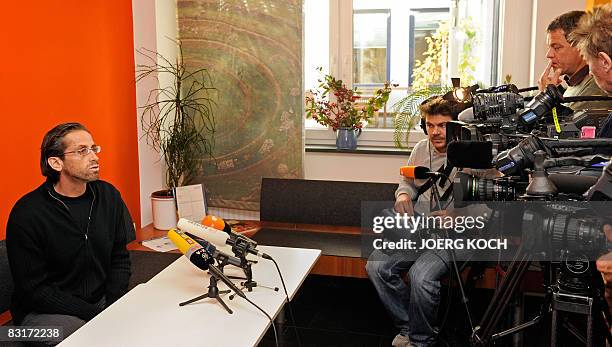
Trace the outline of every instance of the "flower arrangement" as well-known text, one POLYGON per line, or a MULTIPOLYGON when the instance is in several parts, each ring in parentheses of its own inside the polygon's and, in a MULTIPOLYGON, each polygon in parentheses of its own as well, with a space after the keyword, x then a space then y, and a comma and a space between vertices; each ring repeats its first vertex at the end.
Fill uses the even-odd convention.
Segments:
MULTIPOLYGON (((332 76, 327 74, 322 77, 324 78, 319 80, 320 84, 317 90, 313 91, 312 94, 305 97, 306 105, 306 116, 313 119, 318 123, 330 127, 335 131, 340 128, 345 128, 360 129, 367 124, 376 111, 383 107, 388 100, 391 90, 390 85, 387 81, 382 89, 376 90, 373 97, 369 98, 366 103, 358 103, 357 101, 362 98, 356 90, 348 89, 344 83, 332 76)), ((319 67, 317 70, 322 71, 319 67)))

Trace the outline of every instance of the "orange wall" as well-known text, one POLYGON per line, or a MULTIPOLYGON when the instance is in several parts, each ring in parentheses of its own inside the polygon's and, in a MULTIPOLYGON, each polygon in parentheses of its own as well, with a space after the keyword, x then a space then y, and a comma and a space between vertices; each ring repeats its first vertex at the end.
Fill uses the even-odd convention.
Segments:
POLYGON ((86 125, 103 149, 100 155, 101 178, 114 184, 120 191, 135 221, 140 222, 137 134, 134 75, 134 54, 131 1, 93 0, 50 0, 46 1, 4 1, 0 13, 0 31, 2 39, 0 53, 0 124, 2 131, 0 138, 0 151, 2 162, 0 173, 0 239, 4 239, 9 212, 16 200, 39 185, 43 181, 38 164, 40 144, 45 132, 60 122, 77 121, 86 125))

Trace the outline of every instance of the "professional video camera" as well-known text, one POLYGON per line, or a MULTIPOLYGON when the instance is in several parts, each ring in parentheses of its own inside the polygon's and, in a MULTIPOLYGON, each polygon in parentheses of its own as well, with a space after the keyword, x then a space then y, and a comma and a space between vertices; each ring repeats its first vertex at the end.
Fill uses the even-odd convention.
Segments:
POLYGON ((520 93, 538 89, 534 87, 519 89, 515 85, 509 84, 485 89, 477 90, 476 86, 461 88, 462 92, 453 93, 458 101, 471 103, 472 107, 468 112, 460 116, 460 120, 473 124, 488 125, 493 125, 500 128, 501 132, 516 132, 529 133, 533 130, 537 131, 538 136, 569 138, 579 137, 580 133, 575 131, 585 125, 598 126, 607 115, 610 110, 583 110, 578 113, 562 104, 571 102, 586 101, 612 100, 612 98, 604 96, 588 96, 562 97, 565 90, 562 86, 550 85, 544 90, 533 97, 523 97, 520 93))
POLYGON ((500 124, 508 122, 511 116, 515 116, 516 112, 524 107, 524 97, 519 93, 533 89, 531 88, 520 89, 512 84, 508 84, 481 90, 477 90, 472 93, 471 98, 473 106, 473 114, 474 122, 485 124, 500 124))
MULTIPOLYGON (((536 149, 532 162, 533 168, 531 181, 527 184, 517 177, 501 178, 490 180, 479 179, 463 173, 457 175, 454 182, 455 206, 460 200, 519 201, 506 203, 500 202, 487 204, 495 211, 493 223, 500 222, 496 228, 501 233, 513 232, 522 239, 518 250, 479 325, 473 328, 472 345, 485 346, 498 339, 515 333, 540 322, 552 311, 552 325, 551 344, 555 345, 557 337, 557 319, 563 314, 584 313, 587 321, 586 335, 581 335, 577 328, 564 320, 588 346, 603 345, 606 337, 610 343, 612 337, 608 331, 612 319, 603 296, 603 284, 593 262, 612 247, 603 232, 603 224, 612 224, 612 210, 608 204, 612 199, 612 164, 608 164, 601 177, 562 175, 548 175, 545 169, 565 161, 580 162, 585 165, 592 161, 582 158, 549 158, 550 153, 536 149), (533 260, 539 260, 544 272, 545 299, 539 315, 529 321, 501 332, 493 332, 503 312, 533 260), (556 186, 573 183, 574 194, 562 192, 556 186), (592 185, 586 194, 581 194, 592 185)), ((522 151, 523 157, 528 151, 522 151)))
MULTIPOLYGON (((462 159, 455 156, 465 156, 467 152, 470 157, 467 163, 471 165, 474 158, 473 151, 480 153, 487 148, 477 147, 483 142, 491 142, 491 154, 494 158, 500 153, 517 146, 525 138, 532 135, 542 138, 544 142, 555 141, 559 139, 573 139, 581 137, 581 129, 585 126, 594 126, 598 128, 603 120, 607 117, 609 110, 583 110, 575 112, 561 104, 568 102, 594 100, 612 100, 612 98, 603 96, 563 97, 563 87, 549 85, 546 89, 535 96, 526 105, 522 105, 529 97, 523 98, 519 93, 533 88, 518 89, 515 85, 504 85, 483 90, 477 90, 473 87, 465 89, 460 93, 454 93, 464 98, 458 100, 465 102, 471 102, 473 107, 460 114, 459 121, 448 122, 446 132, 447 143, 449 147, 449 159, 459 164, 463 163, 462 159)), ((582 143, 582 149, 591 147, 590 143, 582 143)), ((572 143, 572 148, 578 148, 580 144, 572 143)), ((472 167, 474 166, 454 165, 461 167, 472 167)), ((566 144, 557 147, 563 148, 566 144)), ((562 153, 567 156, 571 154, 562 153)))

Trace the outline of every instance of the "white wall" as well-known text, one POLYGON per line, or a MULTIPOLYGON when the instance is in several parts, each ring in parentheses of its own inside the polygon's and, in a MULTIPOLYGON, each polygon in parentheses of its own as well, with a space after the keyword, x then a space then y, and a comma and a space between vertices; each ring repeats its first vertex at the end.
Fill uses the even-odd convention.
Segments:
MULTIPOLYGON (((163 0, 132 0, 134 31, 134 47, 138 50, 146 49, 158 52, 171 61, 175 61, 177 54, 176 44, 172 41, 177 39, 176 1, 163 0)), ((139 143, 140 196, 141 210, 141 225, 149 225, 152 221, 150 194, 165 187, 165 180, 163 164, 158 153, 146 144, 146 139, 142 135, 142 127, 140 119, 141 109, 138 109, 137 116, 139 143)), ((136 95, 137 107, 144 105, 148 100, 150 90, 158 87, 158 82, 156 78, 150 77, 143 80, 136 85, 136 95)), ((135 64, 150 64, 150 61, 143 54, 135 53, 135 64)), ((173 82, 166 76, 159 76, 159 85, 164 86, 173 82)))
MULTIPOLYGON (((176 43, 178 36, 177 5, 176 1, 162 0, 155 0, 156 24, 156 38, 157 52, 159 53, 171 62, 175 62, 178 54, 176 43)), ((159 77, 159 83, 162 88, 172 84, 173 80, 168 74, 159 77)))
POLYGON ((562 14, 574 10, 586 10, 586 0, 533 0, 532 43, 532 47, 530 61, 530 77, 531 85, 537 85, 537 81, 548 63, 546 56, 547 47, 546 40, 546 29, 548 25, 553 19, 562 14))
POLYGON ((305 179, 322 180, 355 181, 370 182, 395 183, 399 182, 399 167, 407 164, 408 156, 394 155, 370 154, 332 153, 310 152, 306 152, 304 157, 305 179))
MULTIPOLYGON (((152 214, 151 209, 150 194, 154 191, 162 189, 163 183, 163 178, 159 154, 146 144, 146 140, 142 136, 142 127, 140 119, 141 110, 137 109, 137 117, 136 119, 138 132, 139 144, 138 142, 140 186, 141 226, 147 225, 152 222, 152 214)), ((134 46, 136 50, 141 50, 144 48, 154 51, 157 49, 156 23, 155 8, 155 0, 133 0, 132 5, 133 11, 134 33, 134 46)), ((150 77, 138 83, 136 87, 136 98, 137 106, 143 105, 147 101, 149 94, 149 90, 157 87, 157 82, 155 78, 150 77)), ((147 64, 148 62, 142 54, 135 53, 135 64, 147 64)))
POLYGON ((500 80, 503 81, 506 75, 512 75, 512 82, 520 88, 530 86, 530 71, 531 41, 532 9, 532 0, 507 0, 503 2, 501 10, 502 12, 500 17, 504 19, 503 26, 501 34, 502 40, 499 45, 501 52, 501 59, 500 80))

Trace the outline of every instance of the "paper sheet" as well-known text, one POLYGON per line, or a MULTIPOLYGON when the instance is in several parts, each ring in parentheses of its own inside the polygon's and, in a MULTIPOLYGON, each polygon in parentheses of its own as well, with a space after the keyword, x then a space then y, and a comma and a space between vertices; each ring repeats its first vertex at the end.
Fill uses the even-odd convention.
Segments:
POLYGON ((142 245, 156 251, 161 252, 166 252, 178 249, 174 243, 166 236, 147 240, 141 242, 142 245))

